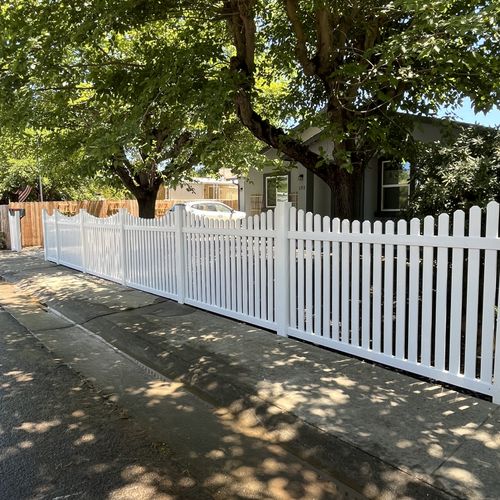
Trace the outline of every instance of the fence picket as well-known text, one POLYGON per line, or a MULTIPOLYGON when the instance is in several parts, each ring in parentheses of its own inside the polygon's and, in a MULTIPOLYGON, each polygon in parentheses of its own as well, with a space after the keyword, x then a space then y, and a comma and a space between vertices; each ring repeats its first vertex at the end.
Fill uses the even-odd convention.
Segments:
MULTIPOLYGON (((358 346, 359 344, 359 305, 360 273, 360 243, 352 243, 351 248, 351 344, 358 346)), ((352 221, 351 233, 356 234, 360 234, 360 225, 359 221, 352 221)))
MULTIPOLYGON (((465 361, 464 376, 471 378, 475 377, 476 371, 477 335, 479 280, 478 278, 479 274, 480 254, 479 250, 473 249, 468 249, 467 282, 466 309, 465 342, 465 361)), ((478 207, 472 207, 469 212, 469 236, 479 236, 481 231, 481 209, 478 207)))
MULTIPOLYGON (((335 341, 339 341, 340 335, 339 328, 340 330, 340 244, 336 241, 332 243, 332 300, 332 339, 335 341)), ((332 233, 336 235, 340 235, 340 221, 338 218, 334 218, 332 222, 332 233)))
MULTIPOLYGON (((203 266, 202 257, 202 233, 200 232, 196 234, 196 248, 197 258, 196 262, 197 284, 197 299, 200 303, 204 301, 203 288, 203 279, 202 264, 203 266)), ((202 220, 198 215, 196 218, 196 224, 197 228, 201 228, 201 224, 202 220)))
POLYGON ((385 232, 388 236, 388 243, 384 245, 384 265, 383 318, 383 348, 384 354, 391 356, 393 355, 393 310, 394 300, 393 291, 394 285, 393 281, 394 263, 394 246, 390 243, 392 234, 394 235, 394 221, 387 221, 385 225, 385 232))
MULTIPOLYGON (((266 237, 267 253, 267 319, 270 321, 274 321, 274 294, 275 282, 274 261, 275 263, 274 251, 275 245, 272 237, 266 237)), ((266 225, 268 230, 274 232, 273 213, 270 209, 266 215, 267 220, 266 225)))
MULTIPOLYGON (((413 363, 417 363, 418 345, 419 319, 419 307, 420 295, 419 291, 420 285, 419 279, 420 271, 420 247, 416 246, 410 246, 410 259, 409 282, 408 334, 408 360, 413 363)), ((417 218, 410 221, 410 235, 416 235, 420 234, 420 222, 417 218)))
POLYGON ((317 214, 313 218, 314 232, 318 234, 314 241, 314 287, 313 306, 314 328, 314 333, 321 336, 322 314, 321 308, 322 300, 322 282, 321 278, 322 276, 321 253, 321 242, 319 238, 321 234, 321 216, 317 214))
MULTIPOLYGON (((461 352, 462 308, 462 298, 464 250, 461 248, 454 248, 452 252, 452 270, 450 320, 450 345, 449 368, 450 372, 456 375, 461 374, 461 364, 463 357, 461 352)), ((453 235, 457 237, 463 236, 465 231, 465 213, 460 210, 454 213, 453 222, 453 235)))
MULTIPOLYGON (((406 342, 408 338, 406 328, 406 305, 407 297, 406 293, 407 273, 407 247, 404 245, 397 245, 397 254, 396 271, 397 273, 396 288, 396 358, 402 359, 406 359, 405 348, 406 342)), ((403 220, 399 220, 397 226, 397 234, 404 237, 407 233, 407 223, 403 220)))
MULTIPOLYGON (((322 296, 323 300, 322 304, 323 314, 323 323, 321 335, 325 337, 331 338, 331 327, 330 310, 331 300, 330 296, 331 286, 331 273, 330 269, 331 257, 330 241, 323 241, 323 249, 322 247, 323 255, 323 271, 322 275, 323 281, 323 285, 322 296)), ((325 216, 323 219, 323 232, 328 234, 331 230, 331 222, 329 217, 325 216)))
MULTIPOLYGON (((261 287, 261 291, 260 295, 261 299, 261 313, 260 317, 263 319, 267 319, 267 282, 268 278, 266 270, 266 239, 263 235, 260 239, 260 267, 261 281, 260 279, 261 287)), ((267 221, 265 213, 261 213, 260 218, 260 226, 262 230, 267 230, 267 221)))
MULTIPOLYGON (((216 220, 212 219, 209 222, 209 227, 211 230, 211 234, 208 235, 209 241, 209 250, 210 258, 209 256, 210 274, 210 303, 217 306, 216 295, 216 273, 215 269, 216 265, 215 240, 214 230, 216 226, 216 220)), ((239 282, 241 285, 241 275, 239 282)), ((240 266, 242 262, 239 260, 240 266)))
MULTIPOLYGON (((362 338, 361 344, 364 349, 371 349, 370 340, 371 332, 370 332, 371 288, 372 279, 371 278, 371 245, 368 243, 363 243, 362 246, 362 309, 362 338)), ((367 235, 371 234, 371 225, 369 221, 364 221, 362 225, 362 233, 367 235)))
MULTIPOLYGON (((300 239, 298 242, 298 255, 297 278, 297 312, 298 324, 297 326, 298 330, 305 330, 305 317, 304 313, 305 309, 304 292, 305 283, 304 276, 304 240, 300 239)), ((297 223, 297 228, 298 232, 304 231, 305 216, 303 210, 298 210, 297 215, 298 222, 297 223)))
POLYGON ((237 281, 236 269, 237 265, 236 260, 236 225, 234 220, 230 220, 229 225, 231 231, 230 238, 230 260, 231 278, 230 309, 237 312, 237 308, 238 288, 239 284, 237 281))
MULTIPOLYGON (((249 314, 248 303, 248 268, 247 259, 248 255, 247 244, 248 239, 245 234, 247 231, 247 220, 245 217, 241 222, 241 229, 243 234, 242 239, 241 247, 242 273, 242 310, 243 314, 247 315, 249 314)), ((217 256, 219 251, 216 248, 217 256)))
MULTIPOLYGON (((254 316, 255 306, 254 308, 255 300, 254 272, 254 264, 253 266, 254 259, 253 255, 254 241, 254 237, 249 235, 248 240, 248 278, 249 310, 248 314, 251 316, 254 316)), ((253 218, 248 218, 247 223, 249 232, 253 231, 253 218)))
MULTIPOLYGON (((234 291, 236 294, 236 308, 237 312, 241 313, 243 312, 242 295, 242 258, 236 258, 236 287, 234 291)), ((242 250, 241 236, 238 233, 235 237, 235 256, 241 256, 242 250)), ((237 220, 239 221, 235 221, 235 230, 241 233, 241 221, 237 220)))
MULTIPOLYGON (((350 334, 349 315, 349 302, 350 278, 349 274, 350 268, 350 242, 342 242, 341 245, 342 250, 341 257, 342 261, 341 270, 341 341, 345 343, 349 343, 350 334)), ((348 220, 342 220, 342 234, 346 234, 350 232, 350 224, 348 220)))
MULTIPOLYGON (((297 241, 292 236, 289 240, 290 262, 290 287, 291 291, 290 296, 290 327, 297 330, 297 256, 297 241)), ((291 207, 290 212, 289 231, 293 233, 293 232, 297 231, 297 211, 295 207, 291 207)))
MULTIPOLYGON (((426 365, 430 365, 431 359, 432 331, 433 321, 432 307, 433 305, 433 277, 434 247, 424 247, 423 252, 422 290, 421 348, 421 362, 426 365)), ((434 235, 434 219, 431 215, 424 218, 424 235, 429 236, 434 235)))
MULTIPOLYGON (((483 299, 482 318, 481 341, 481 357, 480 378, 487 383, 490 379, 493 367, 494 337, 495 301, 497 278, 497 252, 490 250, 485 250, 484 269, 483 299)), ((499 203, 492 201, 487 205, 486 218, 486 237, 491 238, 498 238, 499 216, 499 203)))
MULTIPOLYGON (((305 263, 305 290, 306 300, 305 304, 306 332, 311 333, 313 332, 313 269, 312 240, 308 238, 306 241, 306 250, 305 254, 306 258, 305 263)), ((313 232, 313 215, 311 212, 307 212, 305 218, 305 228, 306 232, 313 232)))
MULTIPOLYGON (((373 299, 372 308, 372 349, 377 352, 381 352, 381 339, 382 317, 381 313, 382 307, 382 245, 378 244, 373 244, 373 290, 372 295, 373 299)), ((373 225, 373 234, 378 235, 382 234, 382 224, 380 221, 376 221, 373 225)))
MULTIPOLYGON (((436 297, 435 334, 435 343, 434 366, 440 370, 445 370, 446 348, 446 329, 448 313, 447 307, 448 285, 448 248, 438 248, 437 253, 437 265, 436 272, 437 276, 436 283, 436 297)), ((438 236, 449 236, 449 217, 446 213, 438 216, 438 236)))

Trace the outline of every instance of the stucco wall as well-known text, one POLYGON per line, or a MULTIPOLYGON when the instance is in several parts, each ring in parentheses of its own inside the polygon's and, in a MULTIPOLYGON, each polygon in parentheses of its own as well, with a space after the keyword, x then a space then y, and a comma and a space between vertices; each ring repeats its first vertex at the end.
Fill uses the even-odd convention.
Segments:
POLYGON ((204 186, 201 184, 192 184, 190 190, 186 187, 178 187, 174 189, 168 189, 166 193, 166 199, 192 200, 204 198, 204 186))

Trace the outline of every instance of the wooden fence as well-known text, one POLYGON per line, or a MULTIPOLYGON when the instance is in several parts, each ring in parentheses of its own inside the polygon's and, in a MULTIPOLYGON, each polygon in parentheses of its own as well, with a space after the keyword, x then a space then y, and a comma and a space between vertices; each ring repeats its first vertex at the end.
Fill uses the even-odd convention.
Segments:
MULTIPOLYGON (((7 206, 2 206, 2 211, 0 211, 0 232, 5 230, 8 234, 8 225, 7 216, 5 215, 6 222, 3 226, 3 212, 7 213, 8 208, 21 208, 25 210, 25 215, 21 221, 21 230, 23 247, 32 246, 43 246, 42 211, 44 208, 51 215, 55 209, 66 215, 74 215, 78 213, 80 209, 84 209, 93 216, 102 218, 110 216, 116 213, 121 208, 125 208, 134 216, 138 216, 138 203, 134 200, 100 200, 96 201, 60 201, 38 202, 11 203, 7 206)), ((174 204, 184 202, 181 200, 159 200, 156 204, 156 217, 162 217, 174 204)), ((234 209, 238 208, 238 200, 218 200, 230 206, 234 209)))
POLYGON ((242 220, 226 221, 194 217, 181 209, 154 220, 138 219, 123 211, 112 217, 99 219, 83 213, 70 218, 58 213, 45 217, 45 255, 48 260, 150 292, 277 331, 279 335, 295 337, 420 375, 492 396, 494 402, 500 403, 500 381, 499 250, 499 204, 491 201, 485 214, 477 207, 471 208, 467 218, 463 211, 424 219, 394 223, 342 221, 297 210, 289 204, 279 203, 276 210, 242 220))

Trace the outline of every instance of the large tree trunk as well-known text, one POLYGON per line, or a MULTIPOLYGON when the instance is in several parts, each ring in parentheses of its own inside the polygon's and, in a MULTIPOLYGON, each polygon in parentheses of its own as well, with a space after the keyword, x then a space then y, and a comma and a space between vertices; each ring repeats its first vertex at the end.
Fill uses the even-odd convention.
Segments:
POLYGON ((356 199, 355 190, 356 188, 355 175, 346 171, 345 169, 341 169, 337 174, 338 182, 332 189, 332 216, 352 220, 357 216, 355 203, 356 199))
POLYGON ((157 197, 158 189, 159 188, 155 189, 142 190, 142 193, 135 193, 136 198, 138 203, 139 213, 139 217, 149 219, 155 218, 155 206, 157 197))
MULTIPOLYGON (((308 143, 296 138, 268 120, 253 106, 252 94, 255 87, 255 59, 257 24, 254 0, 224 0, 224 8, 236 53, 231 59, 229 69, 234 75, 238 86, 233 98, 237 115, 244 126, 256 137, 277 150, 281 154, 301 163, 306 169, 319 177, 330 187, 332 194, 332 215, 344 219, 352 219, 359 216, 357 189, 361 188, 360 183, 363 162, 358 152, 365 151, 367 146, 358 143, 360 135, 349 128, 354 115, 348 109, 353 108, 357 93, 354 87, 341 99, 343 93, 337 94, 338 81, 330 75, 337 70, 338 58, 344 57, 348 26, 340 30, 339 37, 335 34, 337 22, 321 1, 316 8, 318 40, 316 54, 311 59, 308 55, 310 47, 299 13, 299 2, 292 0, 285 2, 286 11, 296 38, 296 55, 306 75, 310 77, 315 76, 322 81, 329 100, 327 112, 330 121, 341 133, 341 139, 335 138, 334 148, 346 154, 329 160, 321 154, 315 152, 308 143), (350 157, 353 173, 345 169, 338 158, 350 157)), ((373 47, 374 35, 363 34, 363 47, 373 47)))
POLYGON ((361 188, 359 183, 361 179, 360 172, 357 168, 352 173, 343 168, 330 166, 329 174, 326 178, 322 177, 330 188, 331 192, 331 216, 345 219, 353 220, 359 217, 358 208, 358 202, 357 189, 361 188))
POLYGON ((114 157, 112 163, 112 168, 122 181, 124 185, 136 199, 138 203, 139 213, 139 217, 151 219, 155 217, 155 207, 157 195, 160 187, 162 183, 162 179, 157 171, 142 172, 134 173, 133 167, 129 164, 124 154, 123 157, 118 158, 114 157))

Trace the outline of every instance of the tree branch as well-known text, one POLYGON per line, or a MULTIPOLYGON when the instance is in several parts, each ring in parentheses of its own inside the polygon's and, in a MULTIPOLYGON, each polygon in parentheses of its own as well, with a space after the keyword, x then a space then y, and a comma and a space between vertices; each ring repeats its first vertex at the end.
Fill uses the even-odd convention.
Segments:
POLYGON ((333 68, 331 64, 333 51, 333 28, 331 24, 331 15, 329 9, 324 5, 317 9, 316 13, 317 35, 317 56, 318 64, 316 69, 319 76, 325 77, 331 73, 333 68))
POLYGON ((307 46, 307 38, 301 21, 298 16, 298 4, 297 0, 284 0, 287 16, 292 26, 296 39, 296 44, 295 51, 297 58, 303 69, 306 75, 311 76, 316 73, 316 64, 308 57, 307 46))
POLYGON ((175 140, 173 146, 169 150, 165 158, 169 158, 174 159, 178 157, 182 153, 183 149, 192 144, 194 139, 192 133, 189 131, 183 131, 175 140))
POLYGON ((111 163, 111 168, 114 173, 119 177, 127 189, 136 197, 140 194, 140 190, 139 186, 135 183, 131 172, 125 165, 126 159, 117 156, 113 156, 111 163))
POLYGON ((226 0, 224 4, 224 10, 227 14, 228 23, 232 34, 234 43, 236 50, 236 58, 240 70, 242 70, 249 76, 253 75, 255 67, 254 55, 255 51, 255 35, 256 29, 253 12, 253 8, 255 4, 255 0, 226 0))

